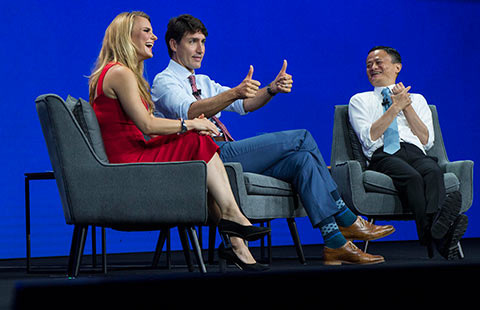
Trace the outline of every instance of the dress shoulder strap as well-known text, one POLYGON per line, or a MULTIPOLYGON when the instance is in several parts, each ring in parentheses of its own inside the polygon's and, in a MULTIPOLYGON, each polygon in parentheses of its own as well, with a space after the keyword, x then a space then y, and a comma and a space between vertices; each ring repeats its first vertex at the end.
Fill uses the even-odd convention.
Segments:
POLYGON ((109 69, 115 65, 120 64, 117 62, 110 62, 104 67, 99 77, 97 85, 97 97, 103 94, 103 84, 104 78, 109 69))

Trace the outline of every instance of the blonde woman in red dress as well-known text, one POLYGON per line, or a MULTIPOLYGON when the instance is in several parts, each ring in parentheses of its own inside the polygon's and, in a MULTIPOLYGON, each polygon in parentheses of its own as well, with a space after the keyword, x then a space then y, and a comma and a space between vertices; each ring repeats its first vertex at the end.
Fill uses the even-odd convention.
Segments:
POLYGON ((218 155, 219 149, 210 136, 218 134, 216 126, 203 116, 190 120, 175 120, 158 118, 153 115, 154 105, 151 99, 149 85, 143 76, 143 61, 153 57, 152 48, 157 38, 153 32, 149 16, 142 12, 120 13, 111 23, 106 30, 102 47, 95 66, 89 80, 89 98, 98 119, 108 159, 112 163, 184 161, 193 160, 204 160, 207 164, 207 187, 216 204, 209 204, 209 206, 218 205, 220 211, 219 230, 223 237, 226 233, 230 238, 232 247, 221 248, 219 254, 242 269, 249 270, 264 270, 264 266, 257 264, 243 240, 257 240, 269 232, 268 228, 252 226, 248 219, 243 215, 235 201, 223 163, 218 155), (144 136, 150 137, 147 141, 144 136))

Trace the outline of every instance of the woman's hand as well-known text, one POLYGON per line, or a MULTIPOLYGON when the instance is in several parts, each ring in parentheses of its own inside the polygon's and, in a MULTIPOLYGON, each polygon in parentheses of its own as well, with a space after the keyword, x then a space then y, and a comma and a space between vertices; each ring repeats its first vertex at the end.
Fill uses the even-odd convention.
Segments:
POLYGON ((219 132, 216 126, 202 114, 200 116, 191 120, 186 120, 185 123, 187 127, 188 130, 194 130, 199 132, 199 134, 204 135, 215 136, 219 135, 219 132))

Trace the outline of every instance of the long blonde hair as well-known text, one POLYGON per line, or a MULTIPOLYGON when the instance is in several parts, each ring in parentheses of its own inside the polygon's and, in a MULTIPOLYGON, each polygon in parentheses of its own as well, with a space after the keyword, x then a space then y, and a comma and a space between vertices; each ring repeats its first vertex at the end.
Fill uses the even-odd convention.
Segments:
POLYGON ((100 75, 105 66, 111 62, 117 62, 132 70, 136 77, 141 98, 148 104, 149 112, 153 114, 154 106, 150 93, 150 87, 143 75, 144 67, 143 61, 138 62, 137 52, 131 37, 135 17, 144 17, 150 21, 150 17, 146 13, 140 11, 126 12, 117 15, 106 30, 101 50, 94 67, 92 73, 89 77, 89 100, 92 105, 95 97, 95 93, 100 75))

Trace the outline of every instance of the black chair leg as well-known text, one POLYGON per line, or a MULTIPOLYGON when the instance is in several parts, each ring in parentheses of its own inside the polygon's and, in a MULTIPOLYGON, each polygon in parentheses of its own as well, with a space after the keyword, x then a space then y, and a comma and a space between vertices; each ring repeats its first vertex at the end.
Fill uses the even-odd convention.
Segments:
POLYGON ((287 218, 287 221, 293 241, 294 243, 298 258, 301 264, 305 265, 306 264, 306 260, 303 252, 303 248, 301 244, 297 228, 296 222, 294 218, 287 218))
POLYGON ((75 224, 73 233, 71 246, 67 273, 68 277, 77 277, 79 272, 80 265, 84 249, 87 234, 88 226, 76 225, 75 224))
POLYGON ((187 232, 185 227, 179 225, 178 230, 178 231, 182 246, 184 252, 185 258, 189 272, 193 272, 194 270, 191 255, 187 232))
POLYGON ((102 227, 101 229, 102 241, 102 270, 104 274, 107 274, 107 263, 106 244, 106 234, 105 227, 102 227))
POLYGON ((96 226, 92 226, 91 228, 91 232, 92 250, 92 267, 95 268, 96 268, 97 259, 96 254, 96 226))
POLYGON ((158 266, 159 260, 162 253, 162 250, 164 245, 167 238, 167 231, 170 229, 162 229, 159 236, 156 247, 152 264, 152 267, 155 268, 158 266))
MULTIPOLYGON (((265 253, 265 237, 260 239, 260 257, 262 261, 264 261, 266 256, 265 253)), ((262 227, 264 227, 265 222, 261 222, 260 225, 262 227)), ((271 258, 267 258, 267 260, 271 261, 271 258)))
POLYGON ((216 236, 216 226, 212 225, 210 226, 209 227, 209 233, 208 252, 208 264, 213 265, 214 263, 215 248, 216 236))
MULTIPOLYGON (((272 246, 271 233, 267 233, 269 234, 265 237, 267 237, 268 249, 268 255, 269 259, 268 260, 268 264, 272 264, 272 246)), ((267 227, 270 228, 271 228, 271 221, 267 221, 267 227)))
MULTIPOLYGON (((262 262, 265 262, 265 259, 267 264, 271 264, 273 259, 272 256, 271 236, 271 232, 269 234, 260 239, 260 255, 262 262), (267 240, 267 246, 265 247, 265 237, 267 240), (265 255, 265 249, 266 247, 267 253, 267 255, 265 255)), ((265 227, 265 223, 268 228, 271 228, 271 223, 270 219, 260 223, 261 227, 265 227)))
POLYGON ((197 235, 199 243, 200 248, 203 250, 203 228, 202 226, 198 226, 198 231, 197 235))
POLYGON ((167 229, 167 235, 166 246, 167 258, 166 256, 167 261, 166 263, 167 269, 171 269, 171 260, 172 262, 171 255, 171 230, 169 229, 167 229))
POLYGON ((201 274, 205 274, 207 272, 206 269, 203 259, 202 252, 197 236, 196 231, 194 227, 189 227, 187 231, 189 235, 197 262, 199 266, 201 274))

